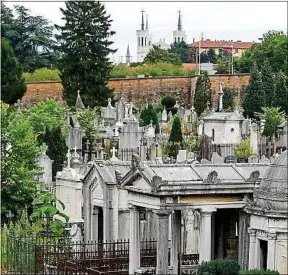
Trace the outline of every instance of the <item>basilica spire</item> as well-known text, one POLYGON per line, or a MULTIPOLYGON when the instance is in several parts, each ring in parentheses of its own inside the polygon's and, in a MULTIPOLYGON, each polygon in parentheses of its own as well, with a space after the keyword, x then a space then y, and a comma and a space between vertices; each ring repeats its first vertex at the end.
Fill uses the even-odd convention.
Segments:
POLYGON ((148 14, 146 14, 146 30, 148 30, 148 14))
POLYGON ((141 14, 142 12, 142 17, 141 26, 141 30, 144 30, 144 11, 142 8, 141 14))
POLYGON ((181 14, 181 10, 179 10, 178 13, 179 13, 178 22, 178 31, 182 31, 182 25, 181 14))

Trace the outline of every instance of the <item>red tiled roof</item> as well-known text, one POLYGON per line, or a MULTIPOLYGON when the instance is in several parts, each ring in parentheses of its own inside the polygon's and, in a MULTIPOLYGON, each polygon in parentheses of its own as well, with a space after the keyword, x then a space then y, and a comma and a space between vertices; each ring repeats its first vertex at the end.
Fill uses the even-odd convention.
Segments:
MULTIPOLYGON (((202 48, 231 48, 232 45, 235 49, 247 49, 252 47, 253 43, 254 42, 244 42, 226 41, 201 41, 200 46, 202 48)), ((191 44, 190 45, 194 47, 199 47, 199 41, 198 41, 191 44)))
POLYGON ((182 66, 182 70, 196 70, 198 68, 198 64, 196 63, 183 63, 182 66))

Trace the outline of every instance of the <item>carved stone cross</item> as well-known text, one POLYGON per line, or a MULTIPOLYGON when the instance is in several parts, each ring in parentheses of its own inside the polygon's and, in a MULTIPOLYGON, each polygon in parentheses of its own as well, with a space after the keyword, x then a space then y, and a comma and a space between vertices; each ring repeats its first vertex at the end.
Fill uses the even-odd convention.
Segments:
POLYGON ((209 110, 210 102, 208 101, 206 102, 207 110, 209 110))
POLYGON ((117 150, 114 146, 110 151, 112 154, 112 158, 116 158, 116 155, 115 155, 117 152, 117 150))

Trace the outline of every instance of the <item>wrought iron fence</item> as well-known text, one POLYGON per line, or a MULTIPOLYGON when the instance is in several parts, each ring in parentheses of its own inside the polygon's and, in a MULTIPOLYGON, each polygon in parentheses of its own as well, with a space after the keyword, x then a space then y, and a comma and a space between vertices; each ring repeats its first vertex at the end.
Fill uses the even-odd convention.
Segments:
MULTIPOLYGON (((18 237, 13 234, 9 234, 7 239, 8 267, 9 274, 26 275, 44 275, 48 274, 67 275, 71 274, 84 275, 90 274, 93 275, 128 274, 129 266, 129 240, 121 240, 106 242, 71 242, 71 238, 65 237, 40 236, 34 237, 18 237)), ((148 239, 140 241, 140 261, 141 267, 148 268, 156 267, 157 257, 157 240, 153 239, 148 239)), ((199 261, 199 254, 182 255, 181 265, 197 265, 199 261)), ((167 253, 170 265, 170 247, 167 253)))

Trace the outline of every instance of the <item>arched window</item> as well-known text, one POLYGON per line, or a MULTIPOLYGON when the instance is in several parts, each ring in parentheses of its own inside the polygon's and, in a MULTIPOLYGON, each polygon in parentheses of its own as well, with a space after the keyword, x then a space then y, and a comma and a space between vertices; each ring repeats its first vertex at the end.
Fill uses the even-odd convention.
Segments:
POLYGON ((151 46, 151 41, 149 41, 149 46, 151 46))
POLYGON ((180 42, 180 37, 178 37, 178 42, 180 42))
POLYGON ((212 139, 214 142, 215 138, 215 131, 216 130, 212 129, 212 139))
POLYGON ((142 48, 144 44, 144 39, 145 38, 141 37, 141 44, 142 48))
POLYGON ((177 42, 176 38, 175 36, 174 40, 175 44, 177 42))
POLYGON ((138 37, 138 46, 140 46, 140 37, 138 37))
POLYGON ((182 41, 184 41, 183 38, 182 36, 182 41))
POLYGON ((145 48, 147 45, 147 37, 145 37, 145 48))

